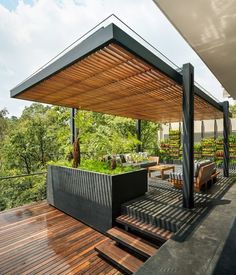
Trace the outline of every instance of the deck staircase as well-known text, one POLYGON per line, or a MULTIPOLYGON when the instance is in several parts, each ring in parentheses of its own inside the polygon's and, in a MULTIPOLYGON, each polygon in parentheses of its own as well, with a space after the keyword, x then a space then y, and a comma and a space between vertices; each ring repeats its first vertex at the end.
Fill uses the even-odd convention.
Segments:
POLYGON ((161 187, 158 192, 149 192, 144 196, 128 202, 122 205, 121 212, 122 215, 116 218, 117 226, 107 231, 108 238, 110 239, 95 248, 95 249, 99 254, 121 270, 127 274, 132 274, 137 271, 146 260, 157 252, 160 247, 178 231, 182 224, 182 220, 187 218, 188 213, 182 210, 182 201, 179 201, 180 195, 178 191, 174 192, 163 186, 163 190, 161 187), (181 211, 178 210, 178 205, 181 209, 181 211))
POLYGON ((116 219, 118 226, 111 229, 107 231, 107 234, 110 239, 95 248, 95 249, 99 254, 101 256, 127 274, 132 274, 136 272, 148 258, 155 254, 163 243, 171 237, 173 233, 167 230, 148 225, 128 216, 122 215, 116 219))
POLYGON ((141 267, 145 260, 156 253, 159 247, 159 246, 152 244, 146 240, 132 233, 126 231, 118 227, 115 227, 107 231, 107 234, 110 239, 95 248, 95 249, 99 254, 101 256, 110 262, 121 270, 127 274, 132 274, 138 270, 141 267))

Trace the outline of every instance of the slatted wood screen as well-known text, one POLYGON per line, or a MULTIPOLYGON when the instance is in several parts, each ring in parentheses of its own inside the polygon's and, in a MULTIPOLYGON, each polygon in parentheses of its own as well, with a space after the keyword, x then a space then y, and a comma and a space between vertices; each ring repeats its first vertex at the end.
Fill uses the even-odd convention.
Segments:
MULTIPOLYGON (((173 122, 182 120, 182 87, 159 71, 136 56, 116 44, 112 43, 105 47, 50 77, 37 85, 30 88, 17 96, 18 98, 61 106, 77 108, 115 115, 159 122, 173 122)), ((222 113, 200 97, 195 96, 195 120, 222 118, 222 113)))

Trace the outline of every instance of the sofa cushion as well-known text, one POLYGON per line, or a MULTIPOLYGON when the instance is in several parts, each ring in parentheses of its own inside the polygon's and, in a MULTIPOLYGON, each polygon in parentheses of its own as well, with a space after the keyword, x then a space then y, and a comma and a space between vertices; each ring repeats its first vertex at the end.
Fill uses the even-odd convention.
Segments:
MULTIPOLYGON (((183 173, 181 172, 170 172, 169 177, 171 181, 174 180, 183 181, 183 173)), ((194 182, 196 182, 196 178, 194 175, 194 182)))
POLYGON ((211 163, 213 161, 207 160, 204 160, 200 161, 195 161, 194 164, 194 176, 197 177, 200 169, 201 167, 211 163))

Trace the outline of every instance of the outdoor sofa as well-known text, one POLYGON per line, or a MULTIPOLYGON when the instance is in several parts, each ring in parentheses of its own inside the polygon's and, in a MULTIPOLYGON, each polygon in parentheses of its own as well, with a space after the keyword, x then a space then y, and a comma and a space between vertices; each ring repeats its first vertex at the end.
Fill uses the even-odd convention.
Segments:
MULTIPOLYGON (((219 173, 216 168, 215 163, 209 160, 206 160, 202 161, 195 161, 194 166, 194 191, 199 192, 204 188, 202 187, 207 188, 209 183, 215 183, 217 179, 217 177, 219 173)), ((172 172, 171 174, 170 172, 169 180, 174 187, 178 188, 182 188, 183 180, 183 173, 181 172, 172 172)))

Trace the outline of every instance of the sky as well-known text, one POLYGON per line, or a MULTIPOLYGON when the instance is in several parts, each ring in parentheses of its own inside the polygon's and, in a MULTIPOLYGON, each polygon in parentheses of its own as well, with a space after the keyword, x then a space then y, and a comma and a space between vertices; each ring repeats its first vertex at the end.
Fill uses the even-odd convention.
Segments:
POLYGON ((152 0, 121 0, 117 1, 105 0, 0 0, 0 101, 0 109, 7 108, 10 116, 19 116, 25 107, 31 104, 32 102, 15 99, 10 99, 10 90, 82 35, 112 13, 113 13, 180 67, 185 63, 192 63, 195 69, 195 80, 214 96, 222 101, 222 89, 221 85, 209 70, 157 7, 152 0))

